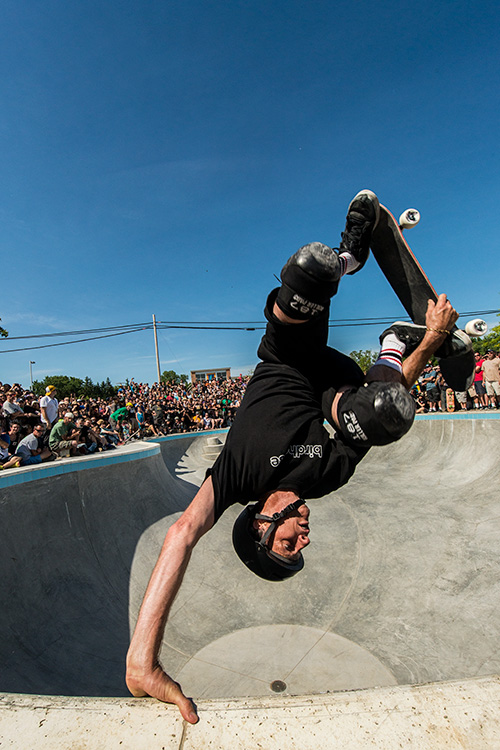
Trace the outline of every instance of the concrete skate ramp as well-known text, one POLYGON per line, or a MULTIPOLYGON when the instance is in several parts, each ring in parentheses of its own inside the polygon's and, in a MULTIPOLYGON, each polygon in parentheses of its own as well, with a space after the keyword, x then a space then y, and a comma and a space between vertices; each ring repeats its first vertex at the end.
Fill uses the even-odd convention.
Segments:
MULTIPOLYGON (((230 509, 196 549, 167 626, 161 657, 165 667, 195 699, 273 695, 273 689, 288 695, 467 678, 500 672, 500 505, 499 480, 500 421, 496 419, 436 419, 418 420, 408 436, 393 446, 371 450, 348 485, 330 496, 310 502, 312 538, 303 572, 286 583, 266 583, 253 576, 238 561, 230 545, 230 531, 239 506, 230 509)), ((124 656, 140 602, 167 528, 187 505, 213 458, 206 434, 136 444, 109 455, 11 471, 0 478, 1 571, 0 646, 0 691, 56 695, 125 696, 124 656)))

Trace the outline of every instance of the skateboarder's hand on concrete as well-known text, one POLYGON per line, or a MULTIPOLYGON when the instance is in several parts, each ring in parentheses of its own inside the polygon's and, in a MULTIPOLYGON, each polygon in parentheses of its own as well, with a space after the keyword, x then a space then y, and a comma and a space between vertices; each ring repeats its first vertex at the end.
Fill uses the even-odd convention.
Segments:
POLYGON ((435 303, 429 298, 426 316, 427 335, 432 334, 437 338, 442 339, 446 336, 446 332, 450 331, 459 316, 457 312, 448 300, 446 294, 440 294, 437 301, 435 303))
POLYGON ((148 696, 153 697, 160 701, 177 705, 183 718, 190 723, 194 724, 198 722, 198 717, 192 701, 184 695, 179 684, 170 678, 162 669, 159 664, 149 673, 140 676, 127 673, 127 687, 134 697, 143 697, 148 696))

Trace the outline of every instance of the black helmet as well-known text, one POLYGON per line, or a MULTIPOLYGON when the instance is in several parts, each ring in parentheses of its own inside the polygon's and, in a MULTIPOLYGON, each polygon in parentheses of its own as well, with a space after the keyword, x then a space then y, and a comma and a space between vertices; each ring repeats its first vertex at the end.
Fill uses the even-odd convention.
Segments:
POLYGON ((234 549, 244 564, 254 573, 264 579, 272 581, 281 581, 294 575, 305 567, 302 554, 294 561, 277 554, 267 547, 267 542, 279 521, 305 503, 302 498, 289 505, 282 511, 271 516, 267 516, 256 512, 258 504, 246 506, 234 523, 232 537, 234 549), (269 521, 270 525, 260 540, 255 538, 253 531, 253 523, 254 519, 269 521))

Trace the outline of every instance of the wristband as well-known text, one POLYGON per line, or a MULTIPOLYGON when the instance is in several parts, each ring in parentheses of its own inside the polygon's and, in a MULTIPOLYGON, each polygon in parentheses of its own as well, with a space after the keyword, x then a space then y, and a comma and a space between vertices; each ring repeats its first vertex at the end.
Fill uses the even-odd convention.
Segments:
POLYGON ((444 329, 434 328, 426 327, 427 332, 428 331, 432 331, 437 332, 441 334, 448 334, 448 336, 451 332, 450 330, 444 329))

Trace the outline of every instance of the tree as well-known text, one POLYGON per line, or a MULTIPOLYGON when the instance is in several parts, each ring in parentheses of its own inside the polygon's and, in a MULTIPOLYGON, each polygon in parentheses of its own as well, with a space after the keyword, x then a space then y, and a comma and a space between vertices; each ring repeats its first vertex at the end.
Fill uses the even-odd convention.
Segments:
POLYGON ((67 397, 75 396, 79 398, 107 398, 116 395, 117 389, 111 383, 108 377, 105 382, 94 384, 88 376, 83 380, 76 377, 60 375, 45 376, 44 381, 34 381, 33 386, 33 391, 38 395, 44 395, 47 386, 52 385, 56 386, 58 398, 63 399, 67 397))
POLYGON ((366 375, 367 372, 377 359, 378 353, 372 350, 358 350, 354 351, 351 351, 349 356, 356 362, 366 375))
POLYGON ((39 381, 35 380, 33 384, 33 391, 38 395, 44 395, 47 385, 54 385, 57 390, 59 399, 65 398, 74 395, 79 395, 83 385, 83 381, 79 378, 61 375, 53 375, 51 376, 46 376, 43 381, 39 381))
POLYGON ((474 351, 484 355, 490 348, 497 352, 500 348, 500 325, 499 325, 492 328, 491 332, 481 338, 472 338, 472 344, 474 351))
POLYGON ((185 384, 188 382, 188 377, 184 374, 177 374, 174 370, 164 371, 161 375, 161 382, 169 382, 178 385, 182 383, 185 384))

